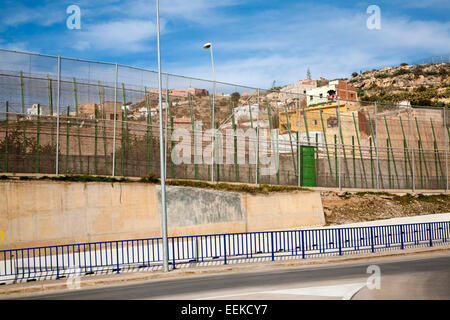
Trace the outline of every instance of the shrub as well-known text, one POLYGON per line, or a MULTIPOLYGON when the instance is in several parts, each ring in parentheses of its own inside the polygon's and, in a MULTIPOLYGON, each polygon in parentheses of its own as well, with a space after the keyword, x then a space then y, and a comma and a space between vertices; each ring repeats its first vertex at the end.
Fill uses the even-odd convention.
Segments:
POLYGON ((394 76, 398 76, 406 74, 408 74, 410 71, 406 69, 399 69, 395 71, 393 75, 394 76))
POLYGON ((414 90, 416 92, 424 92, 426 91, 426 87, 423 85, 421 85, 414 90))
POLYGON ((423 67, 421 66, 416 66, 412 71, 412 72, 415 76, 417 78, 421 75, 423 74, 423 69, 422 71, 423 67))
POLYGON ((231 94, 231 99, 234 104, 238 104, 240 98, 240 94, 237 92, 235 92, 231 94))
POLYGON ((389 76, 385 73, 378 73, 373 77, 378 78, 386 78, 389 76))
POLYGON ((357 72, 353 72, 352 75, 352 77, 354 77, 358 76, 358 73, 357 72))
POLYGON ((156 175, 155 173, 151 171, 147 176, 142 178, 139 180, 140 182, 151 183, 159 183, 160 181, 160 180, 156 175))
POLYGON ((437 71, 433 69, 433 70, 426 71, 425 70, 424 75, 429 76, 433 76, 438 74, 438 73, 437 71))

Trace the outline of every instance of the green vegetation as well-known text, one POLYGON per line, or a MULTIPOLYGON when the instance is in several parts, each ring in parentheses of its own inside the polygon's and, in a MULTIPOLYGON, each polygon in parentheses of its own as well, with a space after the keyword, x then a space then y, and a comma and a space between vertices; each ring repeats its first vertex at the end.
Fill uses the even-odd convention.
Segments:
POLYGON ((379 78, 385 78, 389 77, 389 74, 380 72, 380 73, 375 74, 374 77, 378 79, 379 78))
POLYGON ((411 102, 412 105, 421 106, 444 107, 450 108, 450 103, 446 103, 441 101, 437 101, 436 99, 443 98, 450 98, 450 90, 448 89, 444 92, 438 92, 438 88, 420 86, 411 92, 407 91, 402 91, 393 93, 394 90, 398 90, 398 88, 373 88, 371 87, 367 90, 376 89, 380 89, 375 93, 368 95, 366 90, 358 90, 358 95, 361 101, 388 103, 396 103, 407 100, 411 102))
POLYGON ((439 72, 433 69, 434 70, 425 71, 423 74, 426 76, 434 76, 439 74, 439 72))
MULTIPOLYGON (((178 186, 200 188, 216 190, 222 191, 239 192, 254 194, 267 194, 277 192, 309 191, 309 189, 301 187, 281 185, 269 185, 265 184, 257 186, 257 185, 222 183, 212 183, 195 180, 167 180, 165 185, 174 186, 178 186)), ((10 176, 4 175, 0 176, 0 180, 16 180, 16 179, 28 181, 29 180, 45 180, 71 182, 106 182, 110 183, 119 182, 135 183, 138 182, 142 183, 159 184, 160 180, 152 171, 149 175, 138 180, 123 178, 118 178, 103 176, 79 175, 69 175, 49 177, 44 175, 39 177, 33 176, 10 176)))
POLYGON ((64 175, 66 176, 48 177, 44 176, 39 178, 39 180, 50 180, 57 181, 78 182, 130 182, 130 180, 123 178, 118 179, 113 177, 100 176, 82 175, 64 175))
POLYGON ((160 181, 160 179, 158 178, 154 172, 150 172, 147 176, 140 179, 139 182, 150 183, 159 183, 160 181))
POLYGON ((232 102, 236 105, 238 104, 240 98, 240 94, 237 92, 235 92, 231 94, 231 98, 232 102))
POLYGON ((396 71, 391 75, 395 77, 396 76, 404 75, 405 74, 409 74, 410 72, 410 70, 401 68, 401 69, 396 70, 396 71))
POLYGON ((179 186, 201 188, 217 190, 222 191, 241 192, 253 194, 267 194, 275 192, 282 192, 305 191, 309 190, 306 188, 292 186, 278 185, 269 185, 265 184, 257 186, 255 185, 240 184, 220 183, 215 184, 201 181, 189 180, 171 180, 166 183, 172 186, 179 186))

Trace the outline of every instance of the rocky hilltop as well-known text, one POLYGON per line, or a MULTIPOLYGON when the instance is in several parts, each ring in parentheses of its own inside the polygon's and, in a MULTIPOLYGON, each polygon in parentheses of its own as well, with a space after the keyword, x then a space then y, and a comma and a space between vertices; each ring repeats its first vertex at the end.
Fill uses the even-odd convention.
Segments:
POLYGON ((354 73, 352 78, 346 79, 353 87, 357 88, 360 100, 365 101, 375 101, 389 103, 398 103, 404 101, 409 101, 414 105, 421 106, 450 107, 450 63, 442 63, 440 64, 416 65, 401 64, 397 67, 384 68, 371 70, 358 75, 354 73))

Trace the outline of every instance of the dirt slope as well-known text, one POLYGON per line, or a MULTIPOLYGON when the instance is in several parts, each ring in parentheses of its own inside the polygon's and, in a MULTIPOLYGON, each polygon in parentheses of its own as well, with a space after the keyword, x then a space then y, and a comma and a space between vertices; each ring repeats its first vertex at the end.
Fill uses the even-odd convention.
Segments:
POLYGON ((356 193, 352 194, 348 193, 322 192, 322 199, 326 222, 327 225, 333 225, 377 220, 401 217, 450 212, 450 195, 395 195, 384 193, 356 193))

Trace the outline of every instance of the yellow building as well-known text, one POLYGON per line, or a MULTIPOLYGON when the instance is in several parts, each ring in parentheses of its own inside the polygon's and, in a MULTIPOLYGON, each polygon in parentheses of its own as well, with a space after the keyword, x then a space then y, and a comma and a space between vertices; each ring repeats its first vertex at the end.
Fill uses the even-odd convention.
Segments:
MULTIPOLYGON (((307 133, 313 140, 316 133, 322 136, 324 129, 328 143, 334 143, 334 135, 338 136, 337 103, 329 104, 306 108, 301 111, 300 133, 303 134, 307 133)), ((364 138, 370 135, 370 130, 368 120, 362 112, 359 112, 359 106, 350 104, 340 104, 340 116, 343 140, 345 144, 351 144, 352 136, 356 136, 355 129, 355 123, 360 138, 364 138)), ((289 121, 289 126, 292 133, 298 132, 299 120, 298 109, 293 110, 287 110, 289 121)), ((279 126, 280 134, 289 134, 288 123, 286 119, 286 112, 279 110, 279 126)))
MULTIPOLYGON (((322 117, 325 128, 330 128, 337 127, 337 104, 331 104, 327 105, 324 105, 302 109, 301 114, 302 119, 301 120, 300 129, 302 133, 306 132, 306 128, 309 131, 322 131, 321 115, 320 114, 322 110, 322 117), (305 117, 306 119, 306 126, 305 123, 305 117)), ((298 109, 293 110, 287 110, 289 118, 289 124, 291 132, 298 132, 298 109)), ((340 107, 341 122, 349 116, 352 117, 352 112, 357 113, 358 109, 357 106, 342 104, 340 107)), ((280 110, 279 114, 280 124, 280 134, 288 133, 288 125, 286 119, 286 112, 280 110)))

